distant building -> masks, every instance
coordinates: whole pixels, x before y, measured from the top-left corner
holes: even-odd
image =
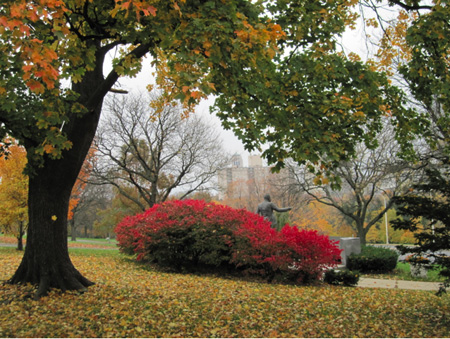
[[[236,168],[244,167],[243,166],[242,155],[235,153],[231,158],[231,167]]]
[[[262,167],[262,160],[261,156],[257,155],[249,155],[248,158],[248,165],[250,168],[261,167]]]
[[[226,196],[230,198],[242,198],[255,195],[262,196],[266,193],[268,193],[270,180],[276,177],[279,174],[272,174],[270,168],[271,167],[263,166],[262,158],[258,155],[250,155],[248,158],[248,167],[243,167],[242,157],[238,154],[234,154],[228,167],[220,169],[218,172],[219,198],[222,199]]]

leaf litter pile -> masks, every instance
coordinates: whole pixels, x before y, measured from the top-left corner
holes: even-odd
[[[448,337],[450,330],[450,296],[436,297],[433,292],[390,289],[366,289],[325,285],[317,286],[293,286],[269,284],[209,276],[163,273],[132,262],[112,251],[100,251],[96,254],[77,252],[70,254],[75,266],[88,278],[96,282],[85,294],[53,292],[37,301],[25,297],[34,291],[32,286],[0,285],[0,337]],[[4,281],[11,277],[20,262],[22,254],[12,249],[0,248],[0,280]]]

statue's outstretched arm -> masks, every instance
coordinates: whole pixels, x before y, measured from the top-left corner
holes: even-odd
[[[289,207],[281,208],[278,207],[274,204],[272,204],[272,209],[278,212],[286,212],[291,210],[293,208]]]

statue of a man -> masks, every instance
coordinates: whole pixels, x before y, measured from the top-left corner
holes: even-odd
[[[271,222],[271,227],[276,229],[277,223],[276,219],[273,213],[274,210],[278,212],[286,212],[292,209],[291,207],[282,208],[278,208],[275,204],[271,202],[271,199],[269,194],[264,195],[264,201],[258,205],[256,213],[262,216],[266,219]]]

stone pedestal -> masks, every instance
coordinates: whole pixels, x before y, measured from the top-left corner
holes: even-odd
[[[339,248],[343,250],[341,253],[341,263],[342,265],[346,266],[348,256],[353,253],[357,254],[361,253],[361,246],[360,239],[357,237],[330,237],[331,240],[338,241],[339,243]]]

